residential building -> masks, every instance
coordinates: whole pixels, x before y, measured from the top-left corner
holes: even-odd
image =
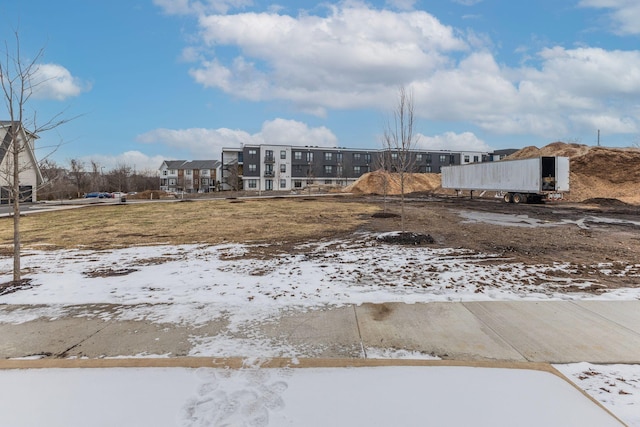
[[[245,145],[241,148],[222,148],[222,177],[221,181],[223,190],[239,189],[261,191],[279,190],[286,191],[302,189],[310,185],[323,185],[346,186],[354,182],[364,174],[384,167],[391,170],[397,162],[398,153],[392,150],[353,149],[338,147],[318,147],[262,144],[264,145]],[[488,152],[468,152],[411,150],[409,154],[414,173],[439,173],[442,166],[488,161],[492,160]]]
[[[19,155],[19,189],[20,195],[19,200],[22,202],[32,202],[37,200],[37,188],[42,184],[43,180],[35,155],[34,148],[34,142],[37,136],[25,130],[23,126],[18,122],[6,121],[0,121],[0,203],[5,204],[10,203],[12,199],[10,189],[13,183],[13,148],[11,134],[12,130],[18,129],[18,137],[21,147]]]
[[[189,193],[206,193],[218,190],[221,165],[221,162],[217,160],[199,160],[195,161],[177,160],[168,160],[163,162],[159,169],[160,171],[160,189],[166,191],[183,191]]]

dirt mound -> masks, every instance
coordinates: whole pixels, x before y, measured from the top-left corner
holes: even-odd
[[[555,142],[540,148],[533,146],[529,146],[517,151],[506,158],[507,160],[522,159],[544,156],[558,156],[569,157],[571,158],[583,155],[589,152],[593,148],[582,144],[558,142]]]
[[[566,200],[580,202],[590,199],[616,199],[629,204],[640,205],[640,149],[596,147],[573,143],[555,142],[541,148],[533,146],[526,147],[507,157],[507,160],[522,159],[543,156],[561,156],[570,158],[570,193],[566,195]],[[359,194],[385,194],[392,195],[400,194],[399,175],[381,171],[376,171],[364,175],[353,184],[347,187],[344,191]],[[407,174],[405,193],[420,192],[435,192],[443,194],[452,194],[450,190],[442,190],[441,185],[440,174]]]
[[[422,233],[406,232],[400,232],[398,233],[388,233],[381,235],[377,237],[378,240],[389,244],[412,245],[416,246],[421,245],[432,244],[436,242],[431,235]]]
[[[375,171],[363,175],[354,183],[346,187],[343,191],[358,194],[380,194],[397,195],[401,193],[400,186],[400,178],[399,174],[382,171]],[[431,192],[440,189],[441,183],[440,174],[425,173],[423,174],[415,173],[405,174],[405,194],[417,192]]]
[[[507,159],[521,159],[542,156],[562,156],[570,158],[570,192],[567,196],[568,200],[581,202],[590,199],[618,199],[623,202],[631,204],[640,204],[640,150],[631,148],[619,148],[595,147],[572,143],[554,142],[542,148],[533,147],[526,147],[507,157]]]

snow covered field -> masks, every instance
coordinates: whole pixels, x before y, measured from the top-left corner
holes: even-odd
[[[426,425],[479,426],[619,426],[616,420],[566,382],[551,373],[539,371],[491,368],[445,367],[378,367],[370,368],[241,369],[237,370],[214,369],[158,368],[61,369],[0,371],[0,383],[12,387],[0,386],[0,425],[17,427],[36,426],[62,427],[87,426],[316,426],[422,426]]]
[[[294,255],[271,257],[254,256],[260,248],[242,245],[203,246],[199,245],[136,247],[110,251],[32,251],[23,256],[23,266],[32,280],[31,287],[0,295],[0,304],[29,306],[0,312],[0,322],[16,324],[39,318],[55,319],[69,314],[72,306],[86,304],[117,304],[119,309],[82,315],[121,319],[143,319],[155,322],[197,325],[218,318],[227,320],[231,328],[241,328],[254,322],[265,321],[283,311],[365,303],[402,302],[520,300],[635,300],[640,298],[640,288],[624,288],[593,294],[575,289],[599,287],[597,277],[620,275],[640,280],[640,264],[621,267],[613,264],[589,265],[593,280],[571,278],[575,266],[564,264],[526,266],[491,254],[474,253],[466,250],[380,245],[373,236],[362,236],[356,241],[325,241],[300,246]],[[640,417],[631,409],[640,407],[640,368],[636,366],[590,366],[579,364],[556,367],[631,425],[640,425]],[[36,383],[46,389],[46,384],[70,383],[75,393],[94,386],[97,394],[115,388],[113,395],[120,395],[130,376],[113,369],[107,374],[97,370],[89,376],[86,371],[75,380],[72,371],[0,371],[0,384]],[[209,425],[191,418],[205,415],[185,409],[184,396],[195,392],[195,403],[210,386],[195,386],[192,373],[170,370],[148,380],[146,371],[131,377],[135,384],[157,390],[137,400],[160,408],[171,395],[158,395],[159,391],[184,383],[180,403],[182,425]],[[330,395],[342,389],[341,381],[357,381],[345,374],[319,375],[313,371],[296,371],[287,379],[288,389],[280,391],[288,409],[282,413],[269,409],[270,425],[296,425],[296,403],[301,391],[312,392],[320,378],[331,378],[335,383],[319,387]],[[265,343],[225,342],[221,336],[218,342],[203,341],[191,351],[194,356],[221,356],[211,353],[213,348],[226,348],[230,353],[253,357],[287,356],[286,349],[267,348]],[[432,388],[423,386],[433,380],[435,388],[448,389],[427,372],[409,372],[410,379],[428,375],[420,381],[407,383],[405,399],[411,399],[411,392],[429,393]],[[380,349],[369,354],[375,357],[421,357],[399,349]],[[0,262],[0,282],[10,281],[11,259],[3,258]],[[209,408],[218,404],[216,400],[207,398],[191,408]],[[507,400],[520,380],[515,378],[506,380],[512,390],[502,390]],[[391,381],[396,375],[380,370],[380,382]],[[552,386],[536,384],[537,378],[529,387],[535,391]],[[469,385],[451,381],[460,393]],[[546,420],[533,418],[533,425],[549,425]],[[518,404],[511,399],[500,414],[508,415],[508,406]],[[492,403],[480,399],[480,408],[490,408]],[[4,425],[43,425],[35,423],[0,423]],[[317,405],[313,407],[326,414],[328,406]],[[447,375],[454,381],[458,375],[453,368]],[[211,420],[222,420],[221,416],[208,413]],[[410,420],[401,420],[396,425],[411,425]],[[452,410],[448,416],[457,417],[460,411]],[[240,393],[238,399],[249,399],[249,395]],[[599,374],[583,374],[591,368]],[[527,423],[531,418],[522,416],[519,420]],[[487,394],[478,392],[471,400]],[[363,396],[375,401],[368,391]],[[145,421],[141,425],[162,425]],[[598,419],[585,416],[585,422]],[[372,388],[365,385],[358,392]],[[572,425],[586,425],[579,420]],[[13,401],[0,399],[5,405]]]

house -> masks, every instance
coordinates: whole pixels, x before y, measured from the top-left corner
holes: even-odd
[[[177,160],[168,160],[163,162],[159,169],[160,171],[160,189],[166,191],[183,191],[189,193],[206,193],[216,191],[219,187],[219,180],[221,164],[219,160],[199,160],[195,161]]]
[[[20,143],[19,162],[19,191],[20,195],[19,200],[22,202],[33,202],[37,200],[37,189],[42,184],[43,180],[35,155],[34,148],[34,142],[37,136],[26,130],[19,122],[11,121],[0,121],[0,203],[5,204],[10,203],[12,199],[13,169],[13,156],[12,131],[18,130],[17,138]]]
[[[393,165],[397,160],[398,152],[393,150],[357,149],[338,147],[319,147],[259,144],[261,145],[245,145],[241,148],[222,148],[222,169],[221,182],[223,190],[279,190],[286,191],[302,189],[310,185],[323,185],[346,186],[354,182],[364,174],[382,168],[393,170]],[[413,172],[422,173],[439,173],[442,166],[489,161],[489,152],[469,152],[410,150],[408,154]]]

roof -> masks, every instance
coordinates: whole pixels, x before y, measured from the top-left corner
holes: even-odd
[[[193,161],[179,160],[167,160],[162,163],[169,169],[195,170],[210,169],[216,169],[221,166],[221,162],[217,160],[197,160]]]

